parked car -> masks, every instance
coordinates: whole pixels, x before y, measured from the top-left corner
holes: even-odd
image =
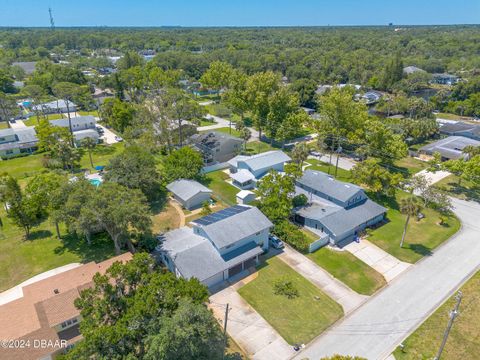
[[[319,152],[314,150],[310,150],[312,151],[309,151],[309,154],[313,156],[320,157],[321,157],[322,154]]]
[[[274,235],[269,234],[269,241],[271,246],[276,249],[280,249],[284,248],[285,245],[284,244],[279,238]]]
[[[104,133],[104,129],[102,127],[98,126],[97,125],[96,130],[100,135],[103,135]]]
[[[115,138],[115,141],[119,142],[123,141],[123,138],[119,136],[115,136],[114,140]]]

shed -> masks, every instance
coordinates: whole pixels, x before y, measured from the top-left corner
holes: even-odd
[[[181,204],[184,208],[189,209],[197,208],[201,206],[203,202],[210,200],[211,195],[212,191],[198,182],[193,180],[185,179],[179,179],[167,185],[167,189],[172,193],[175,200]]]
[[[255,200],[256,199],[256,195],[252,191],[246,190],[242,190],[236,194],[236,200],[238,204],[248,204]]]

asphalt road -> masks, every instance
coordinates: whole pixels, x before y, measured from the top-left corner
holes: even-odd
[[[467,279],[480,269],[480,204],[453,199],[456,214],[462,221],[462,229],[451,239],[442,246],[393,281],[387,287],[329,330],[309,344],[306,349],[297,354],[296,359],[317,359],[335,354],[355,355],[374,360],[387,358],[392,351]]]

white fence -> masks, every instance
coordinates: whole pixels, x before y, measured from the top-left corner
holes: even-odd
[[[201,171],[202,174],[204,174],[212,172],[217,170],[224,169],[228,168],[229,166],[228,162],[223,162],[225,163],[219,163],[208,166],[204,166]]]
[[[309,245],[309,253],[311,253],[328,244],[329,242],[329,237],[327,236],[323,236],[325,237],[320,238]]]

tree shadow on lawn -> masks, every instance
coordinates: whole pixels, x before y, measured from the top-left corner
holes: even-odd
[[[33,241],[51,237],[53,235],[51,231],[47,230],[37,230],[30,232],[30,234],[26,239],[26,241]]]
[[[369,191],[366,191],[367,195],[374,201],[383,206],[390,209],[399,210],[399,204],[395,196],[391,197],[386,196],[384,195]]]
[[[168,201],[167,192],[165,191],[159,191],[159,193],[157,194],[155,199],[150,202],[150,209],[153,215],[156,215],[160,213],[164,210],[167,205]]]
[[[462,195],[468,200],[480,201],[480,187],[476,187],[468,188],[464,186],[457,183],[451,183],[453,182],[447,184],[450,188],[448,191],[452,193],[457,196]]]
[[[433,255],[433,253],[430,248],[427,247],[422,244],[409,244],[408,248],[412,250],[414,252],[423,256],[429,256]]]
[[[97,262],[102,261],[114,255],[114,251],[113,242],[107,233],[103,232],[92,236],[92,240],[90,245],[88,245],[84,237],[80,237],[74,234],[67,234],[61,237],[62,245],[61,245],[54,249],[55,254],[60,255],[64,254],[66,252],[74,253],[80,257],[82,263],[93,261]]]

